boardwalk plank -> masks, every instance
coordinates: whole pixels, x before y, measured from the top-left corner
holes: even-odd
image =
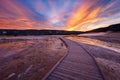
[[[54,80],[56,79],[57,80],[57,79],[61,80],[59,79],[64,80],[103,80],[103,78],[95,62],[91,56],[77,43],[74,42],[67,39],[63,39],[65,38],[62,39],[68,44],[69,53],[68,54],[62,61],[53,71],[47,78],[46,80]]]

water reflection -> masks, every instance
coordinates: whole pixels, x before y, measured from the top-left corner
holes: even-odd
[[[88,38],[82,37],[71,36],[73,37],[65,37],[68,39],[78,42],[92,45],[98,46],[109,49],[119,52],[120,52],[120,44],[113,43],[109,42],[102,41],[100,40]]]

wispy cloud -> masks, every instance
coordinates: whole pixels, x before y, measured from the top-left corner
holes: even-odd
[[[72,30],[76,30],[85,31],[107,26],[113,24],[120,23],[119,20],[120,22],[120,0],[1,0],[0,3],[0,29],[57,29]]]

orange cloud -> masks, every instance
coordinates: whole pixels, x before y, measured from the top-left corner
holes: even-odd
[[[0,29],[46,29],[71,30],[86,31],[102,27],[102,26],[106,26],[117,23],[120,23],[120,15],[119,0],[79,0],[57,0],[59,1],[51,0],[26,0],[26,2],[23,1],[25,0],[1,0],[0,5]]]
[[[90,22],[93,23],[91,22],[96,22],[100,19],[97,17],[101,8],[102,7],[98,7],[94,8],[91,12],[90,9],[90,7],[96,2],[91,2],[93,3],[86,3],[81,6],[80,7],[78,10],[74,11],[74,13],[72,17],[71,16],[67,23],[67,27],[64,29],[69,30],[76,30],[76,29],[81,27],[83,25]]]

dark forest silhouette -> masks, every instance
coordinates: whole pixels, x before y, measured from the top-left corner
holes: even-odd
[[[120,24],[114,24],[116,25],[112,25],[110,26],[105,28],[101,28],[90,31],[85,32],[75,31],[71,31],[57,30],[18,30],[4,29],[0,29],[0,35],[12,35],[16,36],[23,35],[75,35],[84,33],[88,33],[91,32],[89,33],[94,32],[105,32],[109,31],[116,32],[120,32]]]

